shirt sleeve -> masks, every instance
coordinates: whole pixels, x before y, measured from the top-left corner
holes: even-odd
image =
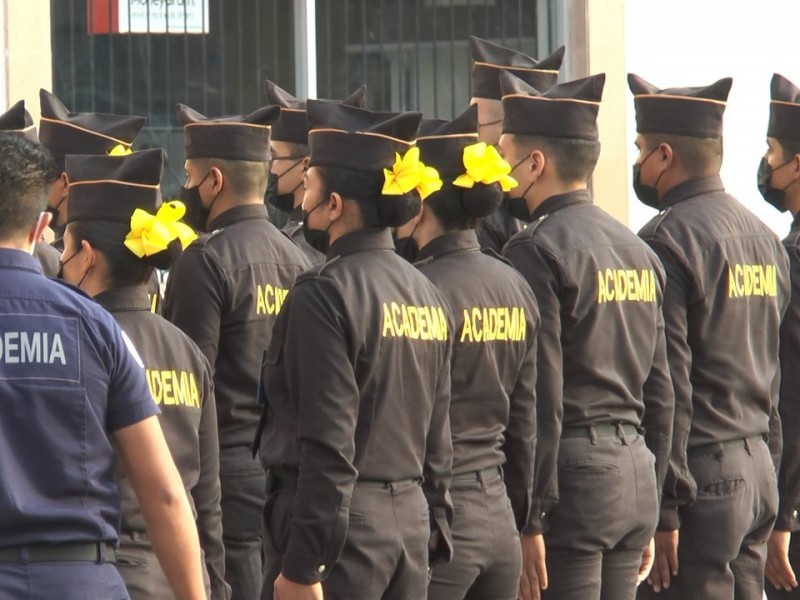
[[[533,491],[534,463],[536,440],[536,364],[537,336],[540,325],[539,314],[535,299],[532,295],[526,308],[529,318],[526,347],[513,389],[509,398],[509,419],[504,435],[503,451],[506,457],[504,468],[504,479],[518,529],[521,532],[527,523],[530,514]]]
[[[358,474],[353,464],[355,453],[355,432],[360,396],[347,345],[348,335],[344,312],[334,306],[338,298],[338,291],[322,278],[296,285],[289,295],[281,311],[286,311],[286,334],[282,350],[289,396],[297,400],[297,434],[300,448],[297,487],[292,513],[288,545],[282,564],[282,574],[290,580],[302,584],[311,584],[326,578],[332,566],[338,561],[349,526],[349,505]]]
[[[561,310],[559,268],[556,258],[542,248],[526,240],[522,243],[513,243],[506,246],[504,253],[529,284],[538,303],[541,327],[540,325],[536,355],[537,442],[534,465],[534,484],[532,505],[527,523],[523,529],[524,534],[543,533],[545,516],[558,502],[557,462],[563,418],[563,359],[561,337]]]
[[[690,378],[692,355],[688,340],[688,309],[692,291],[692,280],[690,268],[673,249],[663,244],[647,240],[661,260],[666,274],[663,307],[667,355],[675,400],[671,453],[662,491],[661,515],[658,526],[659,530],[673,530],[679,528],[678,507],[690,504],[696,499],[697,487],[687,465],[687,449],[693,412],[692,400],[693,390]]]
[[[221,498],[219,475],[219,446],[215,397],[209,369],[206,365],[203,387],[203,403],[199,428],[200,472],[198,480],[191,492],[197,514],[196,520],[200,542],[204,555],[204,559],[210,582],[211,600],[227,600],[230,596],[230,588],[224,580],[225,566],[224,546],[222,541]]]
[[[109,372],[110,376],[107,400],[106,428],[109,434],[160,413],[151,395],[148,387],[143,364],[132,342],[109,316],[108,331],[102,336],[112,342],[108,345]]]
[[[171,270],[167,282],[162,312],[163,316],[184,332],[195,342],[210,364],[213,378],[218,351],[221,323],[225,299],[224,277],[205,251],[203,245],[195,243],[188,248],[183,253]]]
[[[780,358],[781,372],[779,409],[783,432],[783,448],[778,481],[780,499],[778,517],[774,528],[781,531],[800,531],[800,522],[797,517],[800,506],[800,248],[789,248],[789,254],[791,273],[791,299],[781,326],[780,345]],[[774,436],[774,426],[771,426],[770,439]]]
[[[646,444],[655,457],[657,482],[659,489],[663,488],[669,463],[675,411],[675,396],[668,363],[665,327],[662,309],[664,299],[658,306],[658,322],[655,349],[650,373],[643,386],[643,394],[644,412],[641,424],[645,431],[645,440]],[[660,278],[662,289],[664,284],[663,274]]]

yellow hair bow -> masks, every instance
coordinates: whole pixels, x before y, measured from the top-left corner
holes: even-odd
[[[494,146],[488,145],[483,141],[463,148],[463,163],[467,171],[454,180],[453,185],[465,188],[472,188],[476,183],[489,184],[496,182],[500,184],[503,191],[508,191],[517,186],[518,182],[509,175],[512,169],[508,162],[503,159]]]
[[[129,155],[133,153],[130,147],[125,146],[121,144],[118,144],[106,153],[110,156],[122,156]]]
[[[442,187],[442,181],[437,170],[433,167],[427,166],[419,160],[419,147],[412,147],[402,157],[396,152],[396,160],[391,170],[384,168],[385,181],[382,191],[383,195],[404,195],[415,188],[418,192],[422,200]]]
[[[154,216],[144,210],[137,208],[131,217],[131,230],[127,235],[124,242],[125,246],[134,254],[140,258],[157,254],[167,249],[169,244],[176,239],[180,240],[183,249],[197,237],[194,231],[187,225],[179,221],[185,213],[185,206],[180,201],[169,201],[162,205]]]

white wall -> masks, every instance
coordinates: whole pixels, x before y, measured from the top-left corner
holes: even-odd
[[[724,159],[722,176],[726,189],[782,236],[788,232],[791,217],[787,214],[782,215],[763,201],[756,188],[756,172],[759,160],[766,150],[765,140],[769,106],[769,83],[774,71],[782,74],[800,86],[800,0],[626,0],[626,68],[659,87],[706,85],[722,77],[731,76],[734,80],[724,121]],[[641,204],[629,186],[629,226],[637,231],[655,212]],[[628,122],[629,135],[635,136],[633,101],[629,95]],[[627,165],[631,165],[637,156],[632,136],[627,157]]]

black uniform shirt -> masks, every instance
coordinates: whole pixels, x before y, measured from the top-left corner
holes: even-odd
[[[593,204],[588,189],[550,197],[538,207],[528,228],[511,239],[503,251],[530,284],[538,302],[541,318],[537,357],[538,434],[533,508],[526,533],[541,532],[546,511],[558,501],[556,461],[562,427],[583,427],[603,423],[625,423],[646,428],[645,441],[656,458],[657,477],[660,485],[667,469],[674,405],[668,370],[661,303],[664,274],[656,255],[623,225]]]
[[[264,382],[265,423],[260,444],[260,459],[265,468],[299,472],[287,553],[281,562],[285,577],[304,584],[324,579],[341,551],[347,532],[349,502],[356,480],[398,481],[425,477],[423,485],[435,524],[447,537],[452,510],[448,492],[452,455],[449,415],[452,318],[440,293],[423,275],[396,254],[388,228],[359,230],[337,239],[328,251],[328,262],[300,276],[277,321],[271,344],[265,357]]]
[[[163,311],[164,316],[192,338],[209,361],[213,371],[221,448],[251,446],[260,416],[256,398],[262,352],[269,344],[274,322],[297,276],[310,266],[297,247],[268,221],[265,206],[253,204],[235,207],[223,213],[210,224],[213,233],[202,236],[186,249],[173,267],[168,280]]]
[[[325,260],[325,255],[310,246],[306,240],[303,231],[302,207],[297,207],[290,213],[288,221],[281,230],[285,234],[294,242],[307,258],[310,264],[315,265],[322,264]]]
[[[481,248],[490,249],[499,254],[507,242],[517,233],[523,229],[523,224],[517,219],[511,216],[507,209],[507,198],[503,202],[492,214],[481,220],[476,228],[476,232]]]
[[[725,191],[719,176],[686,181],[670,190],[663,198],[664,210],[641,229],[640,236],[654,249],[663,262],[667,277],[664,306],[670,368],[675,394],[675,416],[673,449],[662,501],[661,529],[678,528],[677,506],[692,503],[697,490],[686,463],[686,449],[770,432],[772,453],[779,455],[780,425],[777,412],[779,377],[778,352],[779,324],[789,299],[788,260],[778,238],[757,218]]]
[[[791,275],[791,299],[781,325],[780,336],[780,354],[781,376],[779,409],[783,435],[783,447],[779,478],[780,506],[776,529],[795,531],[800,528],[797,516],[800,505],[800,215],[796,215],[788,235],[782,242],[789,256]]]
[[[540,325],[536,301],[527,283],[512,267],[494,257],[481,252],[475,232],[468,230],[448,233],[433,240],[421,249],[417,266],[440,290],[449,304],[455,320],[451,366],[451,393],[450,418],[453,441],[453,474],[481,470],[504,463],[505,482],[519,530],[526,524],[530,508],[533,482],[533,465],[536,430],[535,383],[536,379],[536,336]]]
[[[159,420],[172,457],[180,474],[195,514],[202,549],[211,585],[212,599],[229,597],[224,580],[224,555],[221,520],[217,420],[210,369],[207,360],[192,341],[172,324],[151,312],[146,286],[133,286],[104,291],[94,299],[113,316],[132,341],[144,364],[151,395],[161,411]],[[115,475],[120,494],[122,531],[146,531],[140,504],[118,460]]]

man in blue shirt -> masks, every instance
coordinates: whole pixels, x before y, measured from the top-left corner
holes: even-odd
[[[128,598],[125,587],[114,566],[119,524],[119,496],[114,480],[114,443],[138,495],[155,550],[177,598],[204,598],[204,590],[197,533],[182,483],[169,454],[155,414],[159,413],[150,395],[136,350],[105,311],[74,289],[43,277],[39,263],[29,252],[47,221],[32,225],[44,207],[52,162],[45,150],[22,137],[4,133],[0,137],[0,300],[0,597],[22,599]]]

